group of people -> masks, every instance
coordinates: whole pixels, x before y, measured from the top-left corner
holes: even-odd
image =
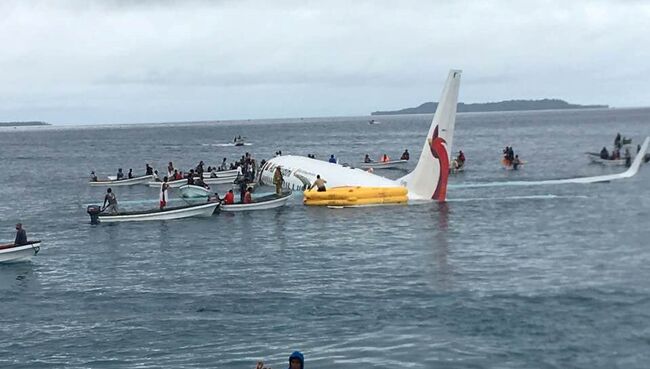
[[[519,156],[514,154],[514,149],[510,146],[506,146],[504,150],[503,151],[504,156],[503,158],[503,162],[506,167],[512,167],[513,170],[518,170],[519,166],[522,164],[520,158],[519,160]]]
[[[386,163],[391,161],[391,159],[385,152],[384,154],[380,156],[379,161],[381,163]],[[407,148],[402,154],[400,158],[400,160],[409,160],[410,158],[410,154]],[[374,161],[370,158],[369,154],[366,154],[364,158],[364,163],[371,163]]]
[[[452,160],[451,166],[450,170],[453,172],[457,172],[461,170],[464,166],[466,160],[465,155],[462,150],[460,150],[458,156]]]
[[[626,166],[630,166],[632,158],[631,153],[628,147],[625,148],[623,156],[621,155],[621,151],[624,145],[631,143],[631,139],[626,139],[625,137],[621,137],[620,133],[617,133],[614,142],[614,147],[611,153],[608,151],[606,147],[603,147],[599,155],[601,159],[606,160],[616,160],[625,159]],[[637,152],[640,151],[640,144],[637,147]]]

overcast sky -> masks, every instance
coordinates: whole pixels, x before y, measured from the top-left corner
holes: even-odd
[[[584,104],[601,103],[619,107],[650,105],[650,2],[625,0],[555,1],[367,1],[363,0],[283,1],[5,1],[0,2],[0,121],[41,120],[53,123],[113,123],[361,115],[374,111],[416,106],[425,101],[437,100],[449,68],[463,69],[460,101],[476,102],[553,97]]]

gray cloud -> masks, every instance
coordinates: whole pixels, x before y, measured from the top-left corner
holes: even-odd
[[[604,103],[620,106],[648,105],[650,94],[647,90],[650,50],[645,41],[650,30],[650,5],[640,1],[517,2],[513,1],[406,1],[402,2],[376,1],[126,1],[0,2],[0,43],[4,49],[0,62],[0,120],[40,119],[56,122],[150,121],[362,114],[375,110],[417,105],[425,100],[436,100],[449,68],[461,68],[465,70],[461,99],[468,102],[489,101],[512,98],[560,97],[579,103]]]

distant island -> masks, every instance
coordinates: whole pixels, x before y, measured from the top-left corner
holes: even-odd
[[[0,122],[0,127],[12,127],[31,126],[47,126],[51,124],[39,121],[27,121],[25,122]]]
[[[557,99],[543,99],[539,100],[510,100],[498,102],[480,103],[465,104],[465,103],[458,103],[457,112],[485,112],[508,111],[543,110],[566,109],[580,109],[603,108],[609,108],[609,105],[587,105],[571,104],[563,100]],[[434,102],[426,102],[415,108],[408,108],[392,111],[376,111],[371,113],[371,115],[386,115],[409,114],[430,114],[434,113],[437,107],[438,103]]]

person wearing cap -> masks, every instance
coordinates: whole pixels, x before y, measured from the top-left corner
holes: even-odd
[[[304,357],[302,353],[298,351],[295,351],[290,355],[289,360],[289,369],[304,369]]]
[[[304,357],[302,353],[298,351],[295,351],[290,355],[289,360],[289,365],[288,369],[304,369]],[[258,361],[256,367],[256,369],[271,369],[268,367],[266,367],[262,361]]]
[[[26,232],[23,228],[21,223],[17,223],[15,227],[16,231],[16,235],[15,239],[14,244],[18,246],[27,244],[27,237]]]

